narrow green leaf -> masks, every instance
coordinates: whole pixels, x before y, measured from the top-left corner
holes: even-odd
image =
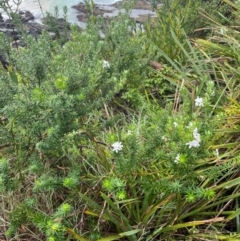
[[[85,201],[93,208],[101,212],[102,208],[102,206],[101,206],[96,202],[92,199],[81,193],[79,193],[79,196]]]
[[[101,193],[101,194],[103,198],[113,210],[115,213],[119,215],[119,216],[122,220],[127,229],[131,229],[131,225],[130,225],[127,217],[123,214],[119,208],[108,196],[103,193]]]
[[[182,223],[174,225],[169,226],[162,229],[161,230],[162,233],[170,231],[175,230],[182,228],[191,227],[207,224],[217,222],[223,222],[224,220],[224,218],[223,217],[219,217],[217,218],[209,219],[205,220],[193,221],[192,222]]]
[[[229,221],[233,219],[234,218],[235,218],[240,215],[240,209],[236,210],[232,213],[232,214],[228,216],[226,220]]]
[[[141,231],[141,229],[135,229],[137,230],[133,230],[122,233],[115,235],[99,239],[96,241],[107,241],[118,240],[120,238],[127,237],[125,236],[130,236],[137,233]]]
[[[87,239],[82,237],[73,230],[69,228],[66,228],[67,232],[68,233],[72,235],[76,240],[83,241],[91,241]]]
[[[225,182],[215,187],[214,186],[214,190],[217,190],[222,188],[227,189],[231,188],[232,187],[240,184],[240,177],[236,178],[232,180]]]
[[[228,0],[222,0],[234,8],[240,10],[239,6]]]
[[[157,229],[151,234],[147,237],[146,241],[154,240],[155,236],[159,236],[158,235],[161,231],[162,230],[162,226],[161,226]]]
[[[16,74],[14,72],[10,71],[8,73],[11,80],[16,84],[18,83],[18,78]]]
[[[170,200],[176,195],[174,194],[170,196],[169,196],[165,199],[161,201],[161,202],[156,205],[153,205],[149,206],[149,207],[144,214],[144,216],[142,218],[142,222],[143,224],[147,224],[149,221],[149,220],[154,213],[162,206],[166,205],[169,201]]]
[[[81,193],[79,193],[79,196],[93,209],[95,210],[93,211],[92,211],[89,210],[85,212],[86,214],[94,216],[98,216],[99,217],[101,212],[102,212],[103,207],[101,206],[93,200],[85,195]],[[109,220],[115,224],[115,225],[119,225],[119,220],[115,217],[109,211],[105,211],[103,215],[102,216],[104,219]],[[95,211],[98,211],[98,213],[94,212]]]
[[[191,237],[192,237],[198,240],[217,240],[232,241],[238,241],[240,240],[240,236],[239,234],[237,235],[225,235],[214,233],[213,235],[212,233],[208,234],[201,233],[197,233],[190,236]],[[214,239],[213,238],[214,236]]]
[[[158,50],[161,54],[174,68],[181,73],[182,72],[181,70],[173,60],[172,62],[172,59],[168,57],[168,55],[163,51],[155,44],[149,39],[147,39],[148,42]]]

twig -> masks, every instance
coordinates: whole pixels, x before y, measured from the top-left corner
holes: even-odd
[[[43,16],[43,19],[45,17],[44,14],[40,1],[41,0],[38,0],[38,3]]]
[[[5,144],[0,145],[0,149],[11,146],[13,144],[9,143],[5,143]]]

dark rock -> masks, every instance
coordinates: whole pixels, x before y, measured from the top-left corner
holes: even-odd
[[[6,28],[5,25],[4,26],[0,28],[0,32],[3,32],[4,33],[8,31],[8,30],[10,31],[14,31],[11,29],[10,30],[8,29],[10,28]]]
[[[80,13],[82,14],[77,15],[78,20],[82,22],[84,22],[86,19],[86,15],[84,13]]]
[[[4,69],[8,69],[9,63],[6,57],[2,54],[0,54],[0,61]]]
[[[32,28],[30,28],[27,32],[28,35],[31,35],[35,37],[35,38],[40,35],[41,35],[42,31]]]
[[[0,28],[0,32],[2,32],[8,37],[13,39],[14,40],[18,40],[19,38],[19,32],[14,29],[5,27],[6,28]]]
[[[58,26],[60,29],[68,28],[66,29],[70,30],[70,24],[69,23],[64,20],[66,19],[60,18],[57,20]]]
[[[34,18],[33,14],[31,12],[27,11],[19,11],[19,13],[23,26],[23,28],[26,34],[31,35],[36,39],[41,35],[43,30],[47,30],[52,39],[56,39],[57,36],[60,36],[62,31],[66,28],[70,30],[70,24],[67,22],[62,18],[57,19],[51,16],[47,18],[43,19],[43,24],[37,23],[38,22],[33,22]],[[8,19],[4,21],[0,21],[0,32],[4,33],[8,38],[14,40],[12,47],[24,46],[24,44],[21,39],[21,34],[14,25],[12,19]],[[67,35],[68,40],[70,37],[70,31],[69,31]],[[0,18],[1,20],[1,16],[0,14]]]
[[[4,22],[1,12],[0,15],[0,22]]]
[[[30,11],[20,11],[19,13],[21,17],[21,21],[24,23],[31,21],[35,19],[33,15]]]
[[[62,30],[66,28],[69,30],[70,29],[70,25],[69,23],[65,21],[66,20],[62,18],[56,19],[56,18],[52,16],[49,16],[42,19],[43,24],[47,25],[48,26],[47,30],[52,31],[55,29]]]
[[[137,0],[135,5],[131,12],[131,13],[130,17],[134,19],[138,22],[141,23],[145,22],[148,18],[148,15],[155,16],[157,15],[152,11],[151,6],[151,1],[149,0]],[[94,5],[93,14],[96,16],[101,16],[105,19],[107,20],[111,20],[112,19],[118,15],[119,11],[123,12],[124,11],[123,4],[124,1],[119,1],[114,4],[110,5],[100,5],[96,4]],[[79,21],[84,22],[86,22],[88,15],[91,14],[87,9],[85,4],[84,3],[80,3],[76,5],[72,7],[77,10],[78,14],[77,16]]]
[[[7,28],[14,28],[14,25],[11,19],[7,19],[4,23]]]
[[[21,40],[16,40],[18,41],[15,41],[11,43],[11,47],[17,49],[23,47],[25,47],[25,43]]]
[[[32,23],[27,23],[25,26],[25,27],[27,30],[27,34],[33,35],[35,37],[41,35],[43,30],[47,28],[43,25],[35,22],[30,22]]]

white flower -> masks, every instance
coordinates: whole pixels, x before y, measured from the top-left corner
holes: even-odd
[[[196,127],[193,131],[193,135],[195,139],[196,140],[200,142],[200,133],[199,135],[198,130]]]
[[[199,135],[198,130],[196,127],[193,131],[194,140],[187,143],[185,144],[189,146],[189,148],[195,147],[199,147],[200,145],[200,140],[201,142],[200,137],[200,133]]]
[[[110,68],[110,63],[108,61],[104,60],[103,61],[102,67],[105,68]]]
[[[198,96],[195,100],[195,105],[196,107],[200,106],[198,107],[203,107],[204,105],[203,101],[204,103],[203,98],[199,97]]]
[[[178,126],[177,122],[173,122],[174,127],[177,127]]]
[[[177,154],[176,159],[175,157],[174,163],[178,164],[180,159],[180,154]]]
[[[111,145],[113,147],[113,151],[117,153],[119,152],[117,151],[121,151],[123,147],[122,143],[120,142],[116,142]]]
[[[226,34],[227,30],[226,28],[220,28],[219,32],[221,33],[219,34],[223,34],[221,35]]]
[[[164,141],[168,141],[168,138],[164,136],[163,136],[160,138]]]
[[[185,144],[189,146],[189,148],[195,147],[199,147],[200,145],[200,141],[196,140],[192,140],[194,141],[191,141]]]

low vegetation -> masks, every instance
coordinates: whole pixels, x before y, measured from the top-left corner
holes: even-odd
[[[163,2],[163,6],[156,9],[157,17],[146,21],[143,32],[129,16],[132,3],[125,5],[127,11],[110,22],[106,22],[100,17],[90,16],[85,30],[80,32],[77,26],[71,26],[70,41],[66,37],[66,32],[59,33],[54,41],[46,31],[37,40],[21,31],[26,47],[13,49],[9,46],[12,40],[0,34],[0,54],[5,58],[5,65],[0,67],[0,238],[5,240],[96,241],[127,240],[131,241],[178,240],[223,240],[234,241],[240,238],[239,176],[240,154],[240,111],[239,26],[240,6],[238,1],[192,1],[172,0]],[[19,28],[19,21],[3,0],[0,6],[9,12]]]

